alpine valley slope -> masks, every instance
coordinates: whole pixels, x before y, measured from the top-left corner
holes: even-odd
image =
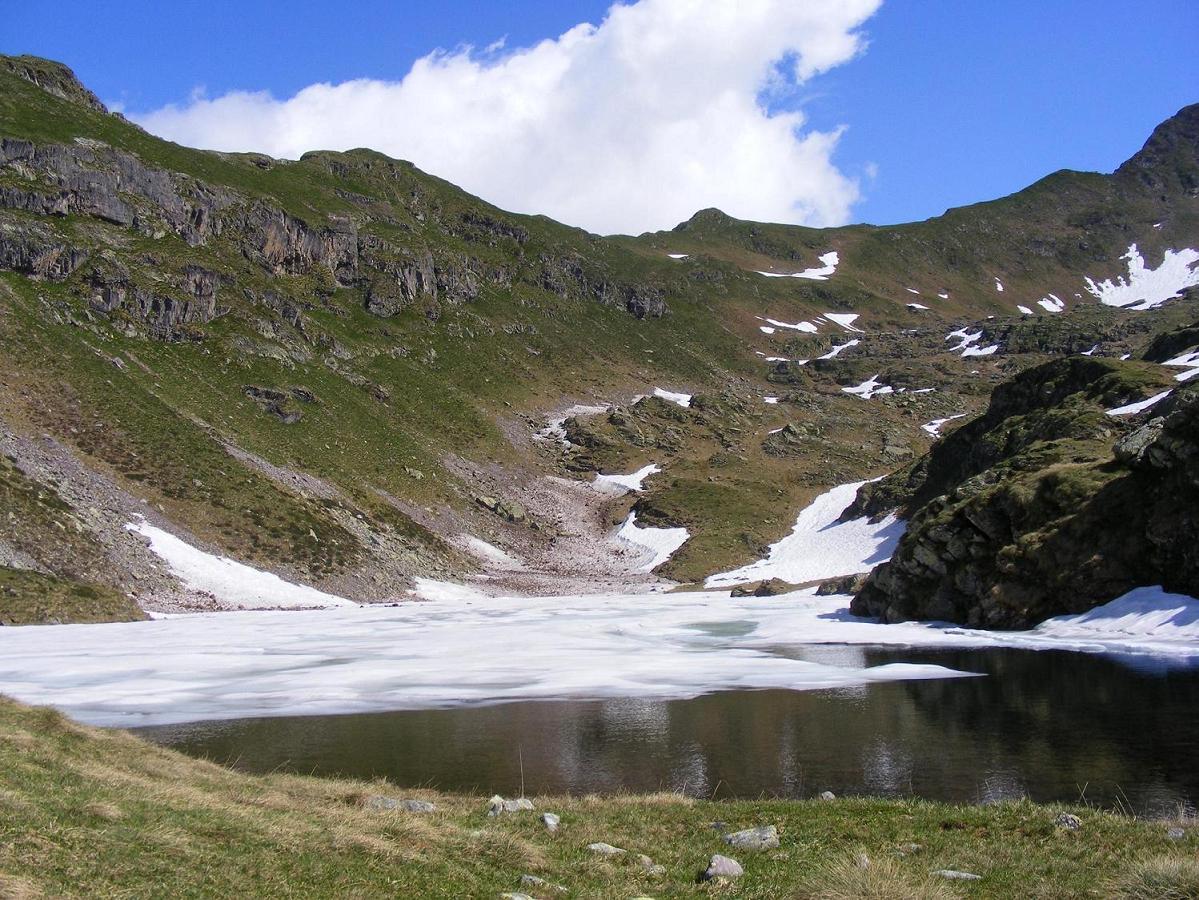
[[[157,139],[105,108],[61,64],[30,57],[0,57],[0,622],[137,617],[144,610],[224,608],[229,602],[171,575],[149,544],[159,534],[355,602],[396,599],[419,578],[468,578],[532,594],[700,579],[753,562],[788,531],[796,513],[827,488],[919,465],[942,422],[947,430],[985,409],[996,386],[1057,358],[1091,353],[1109,388],[1086,395],[1090,404],[1130,405],[1176,385],[1159,342],[1199,320],[1199,298],[1166,299],[1199,279],[1199,105],[1184,109],[1113,175],[1059,171],[1016,195],[906,226],[817,229],[741,222],[707,209],[670,232],[601,238],[538,216],[510,215],[410,165],[368,150],[309,153],[297,161],[192,150]],[[637,573],[646,560],[611,537],[632,511],[639,526],[686,529],[688,540],[650,575]],[[1140,420],[1099,414],[1111,444],[1135,431]],[[595,472],[626,476],[593,489]]]

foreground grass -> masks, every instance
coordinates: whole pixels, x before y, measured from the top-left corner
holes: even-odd
[[[520,889],[520,875],[530,873],[567,888],[574,897],[955,897],[1196,896],[1196,837],[1171,842],[1163,824],[1080,809],[1084,827],[1074,833],[1054,826],[1058,809],[1023,803],[976,807],[903,800],[700,802],[670,795],[538,799],[537,807],[562,815],[561,831],[549,835],[531,812],[487,819],[485,798],[399,790],[392,785],[280,775],[252,777],[153,746],[126,734],[81,727],[50,710],[32,709],[0,698],[0,898],[53,896],[490,897]],[[760,853],[730,850],[721,843],[721,831],[772,823],[780,829],[781,848]],[[733,884],[696,884],[696,876],[711,854],[724,850],[741,861],[746,875]],[[368,809],[363,801],[373,793],[433,800],[438,811],[427,815]],[[604,861],[584,849],[596,840],[629,849],[624,860]],[[983,875],[981,882],[948,882],[932,874],[945,868]],[[640,852],[666,867],[666,875],[654,878],[636,862]],[[525,888],[531,896],[561,896],[540,888]],[[860,853],[871,861],[865,870],[855,860]]]

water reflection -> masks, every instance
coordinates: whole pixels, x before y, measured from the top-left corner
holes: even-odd
[[[1199,725],[1194,714],[1199,696],[1199,670],[1134,668],[1108,658],[1066,652],[1005,650],[939,651],[822,647],[803,656],[822,663],[850,651],[866,666],[895,662],[927,662],[989,675],[985,678],[901,682],[822,692],[729,692],[683,701],[626,700],[516,703],[484,707],[380,714],[246,720],[157,727],[141,731],[151,739],[256,772],[276,769],[367,777],[385,775],[400,784],[511,794],[520,789],[522,765],[526,792],[533,794],[673,790],[696,796],[809,796],[822,790],[985,802],[1028,796],[1041,801],[1085,799],[1106,806],[1124,804],[1141,813],[1174,813],[1199,798]]]

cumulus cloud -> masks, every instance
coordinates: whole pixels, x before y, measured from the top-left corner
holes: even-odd
[[[296,158],[308,150],[368,147],[403,158],[508,210],[541,214],[603,233],[632,233],[671,227],[702,207],[717,206],[738,217],[821,226],[845,223],[858,196],[857,184],[838,169],[832,158],[841,131],[810,130],[798,108],[769,109],[815,75],[853,59],[865,46],[859,30],[882,0],[641,0],[612,7],[601,25],[580,24],[560,36],[527,48],[439,51],[418,60],[400,82],[359,79],[338,84],[314,84],[283,101],[261,92],[234,92],[215,98],[199,97],[132,118],[153,133],[192,146]]]

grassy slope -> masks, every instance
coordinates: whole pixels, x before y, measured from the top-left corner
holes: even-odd
[[[127,734],[80,727],[49,710],[33,709],[0,699],[0,897],[66,896],[489,897],[519,889],[519,875],[528,872],[568,887],[571,896],[624,898],[648,893],[658,897],[728,896],[761,898],[839,896],[829,890],[840,883],[848,896],[861,896],[869,879],[887,888],[877,896],[1056,897],[1111,893],[1110,883],[1148,857],[1193,863],[1197,838],[1171,843],[1162,824],[1080,809],[1084,828],[1074,833],[1053,826],[1057,810],[1024,803],[966,807],[905,800],[698,802],[671,795],[538,799],[537,808],[562,814],[560,833],[549,836],[529,813],[488,820],[484,798],[400,792],[388,785],[277,775],[250,777],[141,742]],[[732,886],[696,886],[696,872],[723,847],[713,820],[735,828],[774,823],[781,833],[781,848],[760,854],[728,851],[743,863],[747,875]],[[649,855],[668,869],[660,880],[646,875],[633,860],[609,862],[596,859],[583,848],[597,840]],[[440,809],[430,816],[371,811],[360,804],[375,793],[431,799]],[[942,883],[928,875],[945,867],[983,874],[980,883]],[[850,862],[860,852],[872,859],[872,869],[863,875]],[[923,849],[903,856],[899,850],[914,842]]]

